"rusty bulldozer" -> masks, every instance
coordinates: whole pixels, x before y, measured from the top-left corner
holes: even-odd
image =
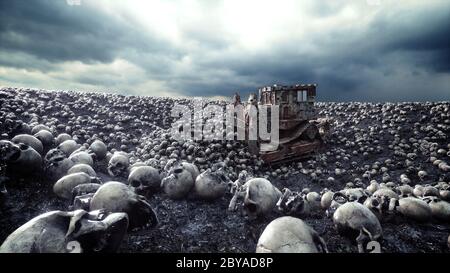
[[[247,139],[250,152],[259,156],[266,163],[270,164],[287,162],[308,157],[317,152],[323,145],[325,139],[329,133],[330,129],[330,124],[329,120],[324,118],[318,119],[315,108],[316,84],[298,84],[291,86],[284,86],[276,85],[263,87],[259,89],[259,94],[250,94],[248,101],[245,106],[252,104],[258,107],[262,105],[270,106],[275,105],[279,106],[279,141],[277,146],[275,147],[272,142],[259,139],[255,141]],[[234,106],[241,104],[239,95],[236,93],[233,99]],[[248,126],[249,122],[248,115],[245,114],[246,135],[248,136]]]

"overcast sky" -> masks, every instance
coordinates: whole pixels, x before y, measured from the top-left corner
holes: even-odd
[[[69,5],[77,0],[0,0],[0,86],[20,86],[59,90],[102,91],[133,95],[172,96],[231,96],[235,90],[245,94],[261,86],[275,84],[318,83],[318,100],[329,101],[399,101],[450,100],[450,2],[446,0],[328,0],[278,0],[268,1],[256,0],[154,1],[80,0],[80,5]]]

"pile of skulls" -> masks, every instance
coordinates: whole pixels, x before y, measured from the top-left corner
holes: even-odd
[[[8,185],[33,177],[41,177],[60,199],[67,200],[67,211],[53,211],[38,216],[12,234],[1,247],[1,251],[45,252],[86,251],[116,251],[127,230],[156,225],[157,217],[147,200],[160,191],[166,197],[174,200],[195,198],[209,201],[229,196],[231,200],[228,209],[233,212],[242,207],[242,212],[251,219],[269,214],[274,210],[284,215],[268,225],[258,243],[258,251],[327,251],[326,245],[314,230],[299,219],[322,214],[331,217],[339,233],[354,238],[360,250],[367,241],[380,240],[382,234],[381,223],[405,220],[410,221],[449,223],[450,145],[448,139],[450,132],[450,104],[445,102],[428,103],[316,103],[319,116],[333,119],[333,129],[324,151],[308,160],[275,167],[265,164],[256,156],[249,153],[245,143],[240,141],[200,140],[177,141],[171,134],[170,128],[174,119],[170,114],[174,103],[194,106],[193,100],[181,99],[124,96],[113,94],[62,91],[58,92],[30,89],[5,88],[0,90],[0,195],[7,194]],[[59,234],[53,245],[47,244],[44,230]],[[212,101],[209,103],[225,107],[226,101]],[[31,241],[36,249],[29,249]],[[278,231],[286,225],[286,231]]]

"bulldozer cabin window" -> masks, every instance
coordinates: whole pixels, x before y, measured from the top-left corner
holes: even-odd
[[[283,103],[287,103],[288,101],[288,94],[284,92],[283,92],[281,96],[281,99]]]
[[[298,91],[297,94],[297,101],[299,102],[303,102],[307,101],[307,91]]]

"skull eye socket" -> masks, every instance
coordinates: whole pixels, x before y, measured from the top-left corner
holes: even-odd
[[[182,173],[183,169],[179,168],[178,168],[174,170],[174,173],[177,174]]]
[[[29,146],[25,144],[21,143],[20,142],[19,147],[21,150],[27,150]]]
[[[372,202],[372,206],[376,206],[374,207],[379,206],[379,201],[377,199],[373,199]]]
[[[141,185],[141,183],[137,180],[132,180],[130,184],[132,185],[130,186],[137,187]]]
[[[251,213],[255,213],[257,210],[257,205],[252,203],[250,203],[246,205],[247,210]]]

